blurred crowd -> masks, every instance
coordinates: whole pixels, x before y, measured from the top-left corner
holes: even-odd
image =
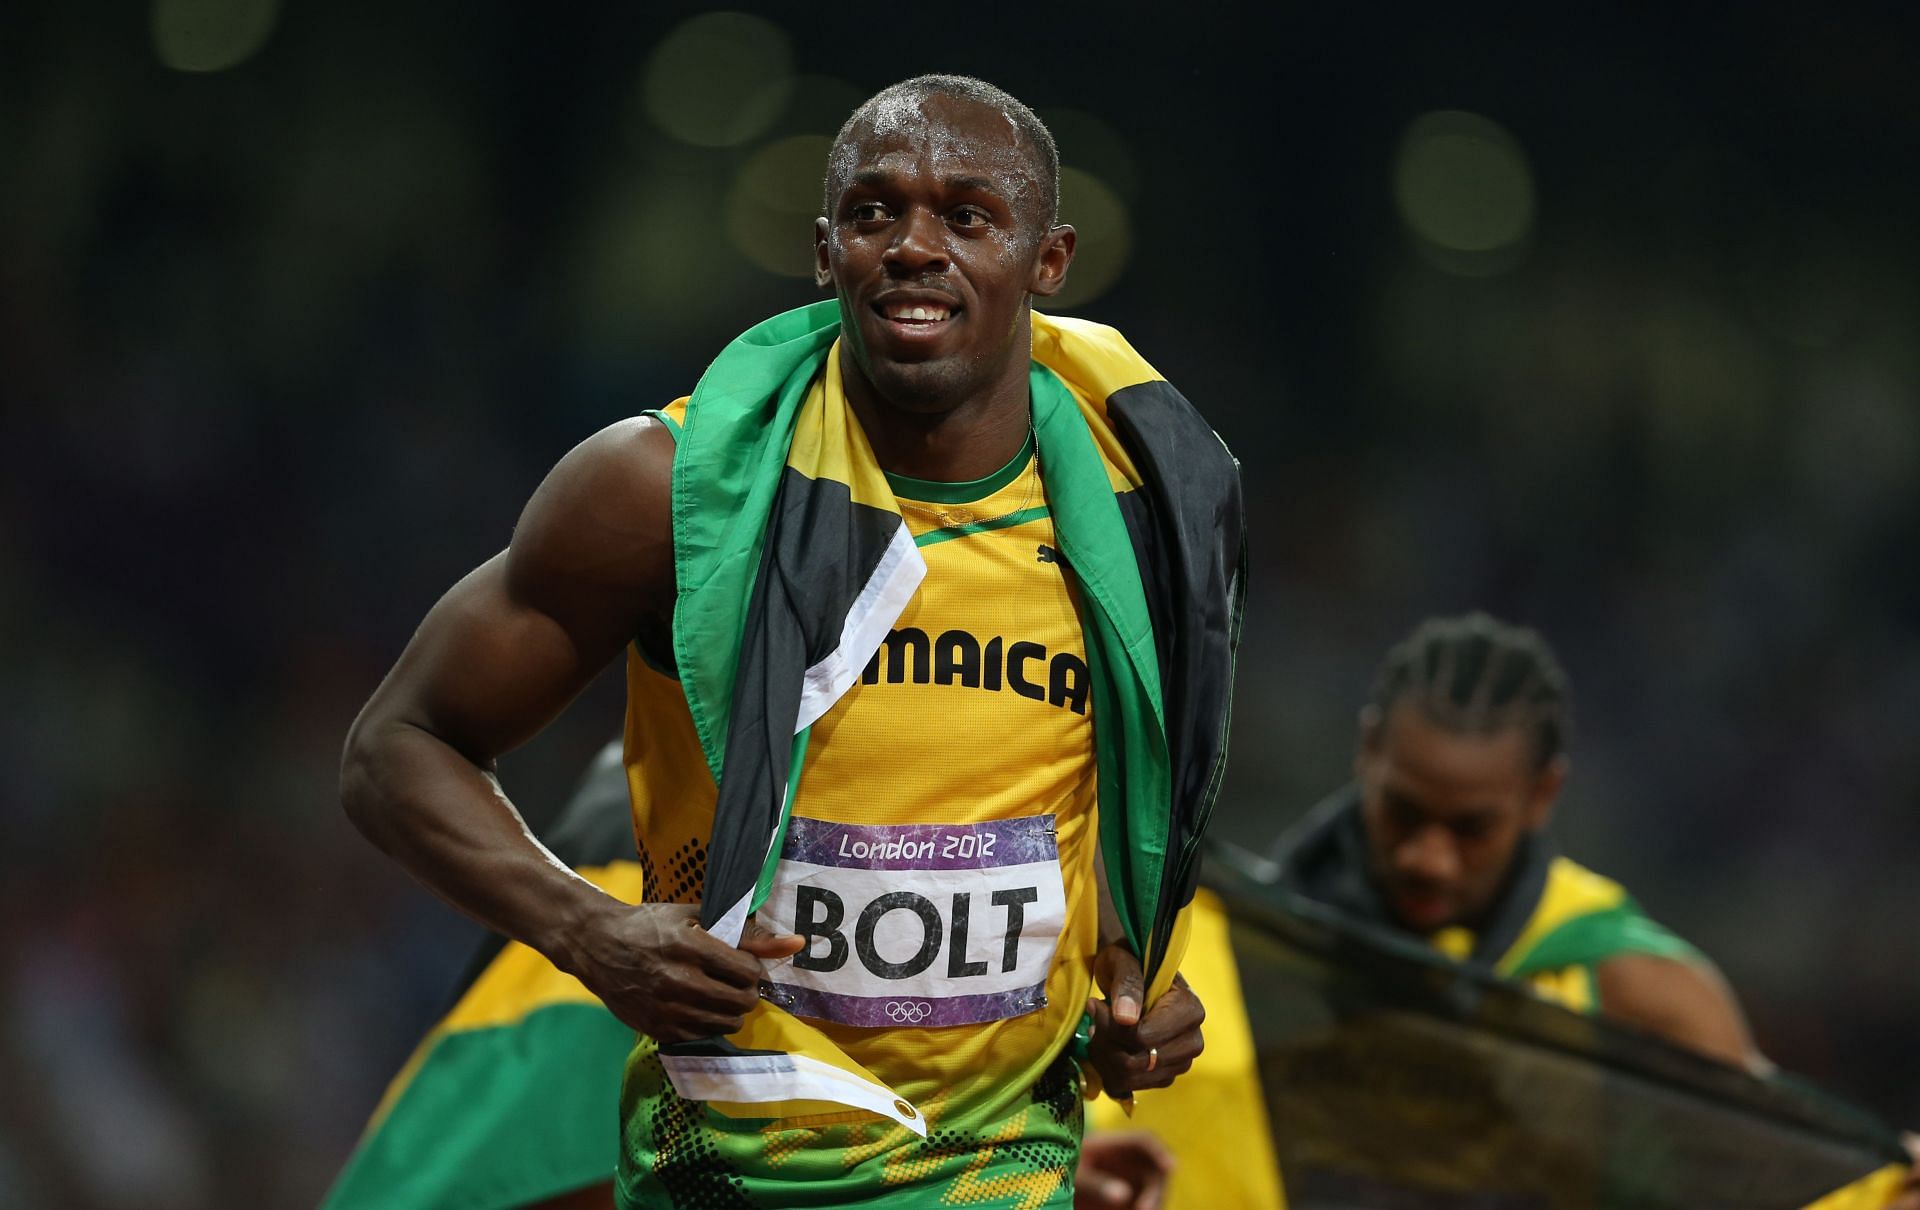
[[[536,6],[160,0],[110,17],[47,3],[11,17],[0,59],[0,668],[0,1205],[301,1206],[318,1199],[392,1072],[442,1004],[477,934],[354,836],[336,806],[335,763],[348,721],[440,590],[505,544],[519,505],[560,453],[600,425],[682,394],[734,331],[815,296],[803,273],[819,152],[865,92],[924,69],[982,74],[1054,117],[1068,171],[1064,219],[1087,224],[1087,275],[1072,309],[1119,327],[1202,407],[1244,463],[1255,559],[1228,784],[1216,826],[1256,847],[1347,775],[1355,714],[1380,654],[1423,615],[1481,607],[1543,629],[1572,673],[1578,724],[1558,837],[1722,964],[1772,1057],[1908,1125],[1920,1124],[1913,1021],[1920,1006],[1920,743],[1920,154],[1920,85],[1902,29],[1870,14],[1747,14],[1739,27],[1556,15],[1495,31],[1427,14],[1212,17],[1159,28],[1087,18],[1071,56],[1025,27],[925,13],[703,16],[693,5],[628,6],[558,18]],[[606,679],[502,772],[530,818],[545,817],[620,719],[619,685]]]

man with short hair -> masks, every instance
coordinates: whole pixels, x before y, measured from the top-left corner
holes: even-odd
[[[856,111],[834,145],[815,243],[817,278],[837,299],[766,320],[726,348],[689,399],[598,433],[565,457],[531,499],[509,545],[437,604],[352,729],[343,763],[343,801],[362,831],[443,897],[571,974],[642,1036],[627,1064],[616,1194],[623,1205],[1066,1204],[1088,1086],[1122,1097],[1172,1081],[1200,1051],[1201,1005],[1176,975],[1203,827],[1218,783],[1245,575],[1237,465],[1190,405],[1111,329],[1031,312],[1064,283],[1076,237],[1057,220],[1057,156],[1043,125],[1015,99],[976,80],[934,75],[887,88]],[[630,689],[625,753],[646,903],[631,907],[576,877],[531,838],[489,772],[493,758],[532,735],[623,649]]]

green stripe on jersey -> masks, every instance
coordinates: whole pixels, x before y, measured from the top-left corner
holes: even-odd
[[[1541,938],[1506,971],[1511,977],[1520,978],[1542,970],[1574,966],[1595,966],[1612,958],[1628,954],[1648,955],[1698,963],[1704,961],[1698,950],[1662,926],[1643,915],[1631,901],[1620,906],[1571,919]]]
[[[1017,526],[1033,520],[1044,518],[1050,515],[1047,505],[1037,505],[998,517],[929,531],[915,538],[916,547],[923,547],[979,533]]]

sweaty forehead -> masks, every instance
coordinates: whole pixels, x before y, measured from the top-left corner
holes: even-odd
[[[835,148],[829,174],[836,194],[855,172],[878,171],[892,176],[926,172],[939,180],[972,176],[992,181],[1015,203],[1023,204],[1034,199],[1040,184],[1036,156],[1013,117],[997,108],[979,102],[936,94],[928,96],[900,95],[878,99],[852,127],[845,142]]]

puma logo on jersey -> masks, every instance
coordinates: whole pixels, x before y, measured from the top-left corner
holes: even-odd
[[[1042,544],[1037,547],[1037,561],[1042,563],[1059,564],[1064,562],[1057,550],[1050,546]]]

